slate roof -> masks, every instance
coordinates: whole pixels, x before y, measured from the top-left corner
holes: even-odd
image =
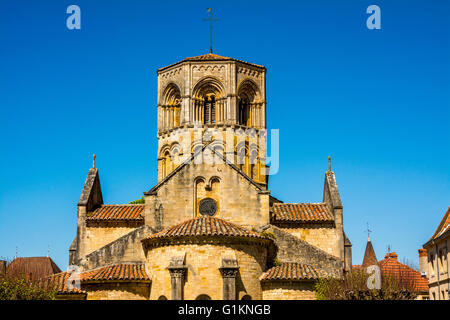
[[[144,264],[114,264],[116,265],[107,266],[92,270],[88,271],[82,273],[80,278],[82,282],[104,281],[149,281],[151,280],[150,276],[146,272]]]
[[[441,221],[432,237],[428,240],[427,244],[433,240],[435,240],[442,236],[450,231],[450,206],[449,206]]]
[[[387,253],[384,260],[379,261],[379,265],[383,276],[389,276],[409,282],[416,292],[428,292],[429,288],[428,285],[428,281],[426,277],[421,276],[420,272],[417,271],[404,264],[398,262],[396,252]]]
[[[61,272],[59,268],[50,257],[18,257],[13,260],[8,266],[6,271],[7,275],[12,277],[21,276],[30,277],[30,280],[35,281],[49,276]]]
[[[284,222],[290,222],[303,223],[318,222],[316,223],[325,222],[333,222],[334,220],[333,215],[329,212],[327,207],[325,203],[273,203],[272,210],[271,223]]]
[[[224,220],[218,218],[207,216],[201,216],[183,222],[179,224],[152,235],[142,241],[148,240],[175,237],[198,236],[218,236],[241,237],[245,237],[267,239],[266,237],[256,232],[248,230],[244,228]]]
[[[268,270],[260,276],[260,281],[274,281],[278,280],[280,281],[287,280],[292,281],[309,280],[313,280],[317,279],[321,277],[326,277],[329,275],[324,271],[316,268],[310,265],[293,262],[285,262],[280,265],[272,268]]]
[[[144,204],[121,204],[119,205],[103,205],[95,210],[87,217],[86,221],[144,221]]]

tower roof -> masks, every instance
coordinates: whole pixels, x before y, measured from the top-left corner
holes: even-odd
[[[372,244],[370,240],[371,239],[368,239],[366,247],[365,254],[363,260],[362,267],[365,268],[372,265],[377,265],[378,263]]]
[[[228,57],[226,57],[211,53],[207,53],[199,56],[188,57],[183,60],[184,61],[202,61],[221,60],[233,60],[232,58]]]
[[[162,68],[158,69],[158,72],[162,71],[170,67],[180,64],[184,62],[194,62],[213,61],[234,61],[250,65],[256,67],[265,69],[265,67],[264,66],[240,60],[229,57],[222,56],[215,54],[211,53],[207,53],[207,54],[200,55],[198,56],[188,57],[182,60]]]

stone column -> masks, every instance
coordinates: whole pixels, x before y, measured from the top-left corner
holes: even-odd
[[[171,300],[183,300],[183,296],[184,280],[186,271],[186,267],[168,267],[169,270],[171,278]]]
[[[236,300],[236,278],[238,274],[239,268],[236,256],[233,251],[229,251],[222,255],[220,271],[223,279],[223,300]]]
[[[174,127],[174,110],[173,106],[169,106],[168,108],[169,116],[169,129]]]
[[[176,256],[171,257],[171,259],[168,268],[171,278],[171,300],[183,300],[183,294],[184,284],[187,267],[185,264],[185,258],[186,254],[184,252],[183,254]]]
[[[236,300],[236,277],[238,273],[239,269],[238,267],[221,267],[219,269],[221,273],[223,280],[223,300]]]

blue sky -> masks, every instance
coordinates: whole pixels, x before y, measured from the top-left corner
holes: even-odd
[[[214,28],[215,53],[267,66],[267,117],[269,129],[280,129],[280,172],[270,178],[271,193],[285,202],[322,202],[324,175],[329,154],[343,201],[345,230],[353,244],[353,263],[360,265],[367,239],[366,222],[370,224],[377,258],[384,258],[388,244],[402,258],[418,263],[417,249],[431,236],[450,203],[450,136],[448,125],[450,118],[450,1],[355,1],[176,1],[98,0],[0,1],[0,256],[13,258],[18,247],[19,256],[43,256],[50,245],[50,255],[63,270],[68,266],[68,248],[76,233],[76,207],[94,152],[97,157],[105,203],[125,203],[137,199],[157,182],[156,149],[156,69],[191,56],[208,53],[209,35],[206,7],[212,7],[219,19]],[[76,3],[81,9],[81,30],[67,30],[66,25],[66,7]],[[381,30],[366,29],[366,7],[376,3],[381,9]]]

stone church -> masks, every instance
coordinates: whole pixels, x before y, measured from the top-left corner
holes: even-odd
[[[130,204],[103,204],[99,170],[95,165],[90,169],[78,204],[76,237],[69,249],[70,265],[79,266],[79,287],[72,287],[73,275],[66,272],[57,274],[53,278],[59,285],[58,299],[125,299],[180,300],[211,299],[215,300],[258,299],[315,299],[314,284],[319,277],[339,276],[351,269],[351,244],[343,231],[343,208],[334,173],[329,166],[324,178],[323,201],[319,203],[285,203],[272,196],[269,187],[269,168],[266,163],[266,67],[259,65],[211,53],[188,58],[158,70],[157,135],[158,183],[144,194],[144,203]]]

